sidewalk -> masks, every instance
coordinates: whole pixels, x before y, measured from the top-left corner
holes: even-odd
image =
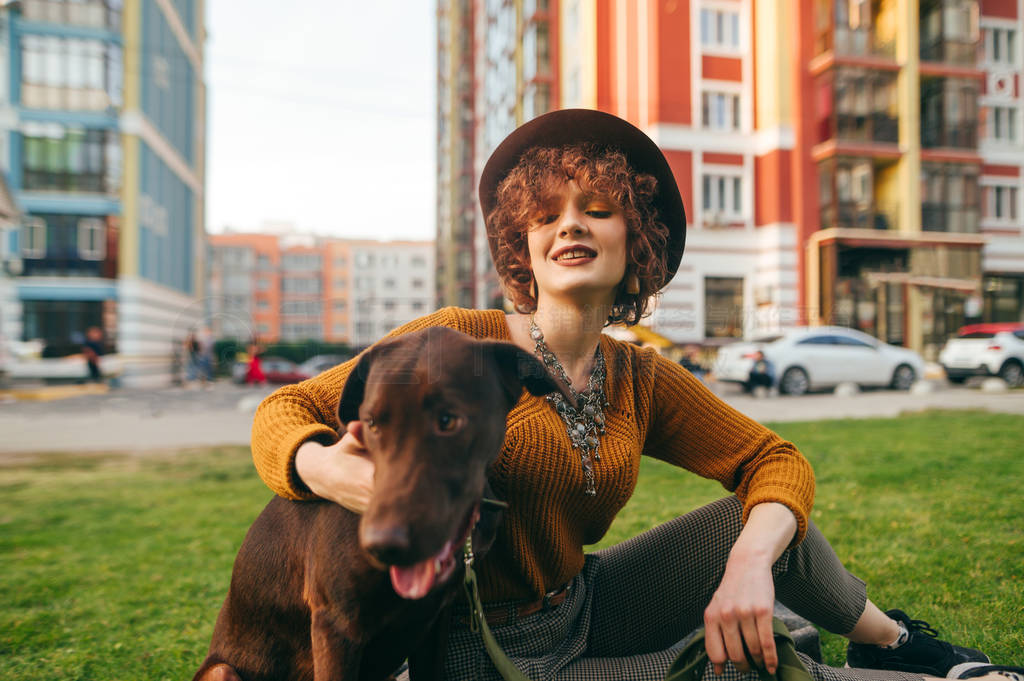
[[[89,394],[52,402],[0,402],[0,459],[15,459],[17,453],[113,451],[141,452],[203,446],[248,445],[254,411],[270,388],[247,388],[219,382],[213,390],[187,390],[180,388],[147,391],[122,389],[102,394]],[[949,387],[924,395],[890,391],[872,391],[841,398],[828,393],[793,397],[755,398],[746,396],[733,386],[714,387],[724,401],[761,423],[831,419],[887,417],[930,409],[972,409],[1024,415],[1024,390],[995,394],[962,387]]]

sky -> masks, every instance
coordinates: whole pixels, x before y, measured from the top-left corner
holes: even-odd
[[[434,239],[435,205],[435,0],[302,0],[295,2],[260,0],[207,0],[206,72],[208,95],[206,226],[211,233],[258,230],[267,221],[293,223],[300,232],[355,238]]]

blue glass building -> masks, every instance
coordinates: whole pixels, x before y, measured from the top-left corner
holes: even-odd
[[[20,272],[15,282],[21,317],[18,333],[23,340],[39,338],[55,353],[74,348],[89,325],[103,328],[110,344],[123,358],[126,382],[138,384],[167,382],[174,347],[201,318],[204,247],[205,104],[203,0],[22,0],[5,13],[9,114],[2,154],[10,190],[22,213],[21,228],[10,235],[9,251],[20,255]]]

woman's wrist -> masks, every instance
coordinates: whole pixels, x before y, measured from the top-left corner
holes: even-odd
[[[790,544],[797,529],[797,522],[795,516],[789,508],[779,503],[769,502],[752,507],[746,523],[730,553],[730,561],[736,560],[749,565],[766,565],[770,567],[782,554]]]
[[[294,462],[295,469],[300,482],[316,495],[321,496],[317,489],[316,481],[318,480],[318,466],[322,460],[325,447],[315,439],[311,439],[302,443],[296,451]]]

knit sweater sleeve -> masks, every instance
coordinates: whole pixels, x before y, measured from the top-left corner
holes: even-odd
[[[315,440],[325,445],[331,445],[338,441],[337,405],[348,376],[359,360],[358,356],[301,383],[282,387],[271,394],[259,405],[254,418],[251,439],[251,449],[257,471],[268,487],[280,496],[292,499],[315,499],[315,495],[303,484],[295,469],[295,455],[300,445],[309,440]],[[467,332],[467,316],[455,308],[444,308],[435,312],[402,325],[387,334],[386,339],[431,326],[446,326]]]
[[[814,496],[815,482],[811,465],[793,444],[724,403],[700,381],[678,364],[652,353],[642,363],[653,362],[653,371],[643,372],[652,377],[648,433],[644,453],[688,469],[704,477],[717,480],[727,489],[736,493],[744,506],[744,523],[751,509],[760,503],[777,502],[786,505],[797,519],[798,529],[793,544],[800,542],[805,534]]]

